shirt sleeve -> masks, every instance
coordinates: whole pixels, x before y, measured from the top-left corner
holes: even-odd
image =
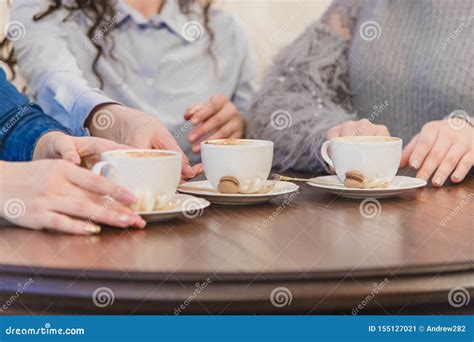
[[[85,122],[92,109],[99,104],[117,102],[112,100],[99,89],[90,85],[77,64],[74,54],[68,47],[66,33],[62,28],[64,18],[67,14],[62,9],[37,21],[32,20],[34,15],[43,12],[39,6],[31,6],[27,1],[15,1],[11,13],[11,19],[22,23],[25,27],[24,37],[13,42],[21,71],[27,82],[29,88],[36,97],[38,102],[44,110],[72,131],[76,135],[83,135],[87,133],[84,127]],[[88,48],[85,43],[84,49]]]
[[[31,161],[36,144],[41,137],[48,132],[53,131],[60,131],[68,134],[68,130],[52,118],[44,114],[40,107],[33,103],[25,96],[18,92],[14,86],[8,82],[4,71],[0,67],[0,160],[13,161]]]

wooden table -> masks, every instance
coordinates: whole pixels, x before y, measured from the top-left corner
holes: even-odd
[[[122,313],[167,313],[172,314],[209,313],[336,313],[357,314],[380,313],[404,314],[413,313],[473,313],[474,291],[474,254],[473,243],[474,181],[471,177],[461,185],[414,191],[392,199],[380,200],[375,212],[364,213],[360,208],[361,201],[344,199],[302,185],[298,194],[287,199],[257,206],[241,207],[212,206],[196,219],[149,225],[144,231],[105,228],[100,236],[80,237],[8,227],[0,228],[0,304],[9,303],[4,313]],[[466,293],[472,300],[458,308],[448,302],[450,290]],[[19,286],[26,290],[18,295]]]

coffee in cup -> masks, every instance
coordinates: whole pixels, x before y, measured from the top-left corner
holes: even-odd
[[[257,191],[262,188],[270,173],[272,165],[273,155],[273,142],[261,140],[243,139],[217,139],[205,141],[201,143],[201,154],[205,175],[214,188],[218,189],[221,179],[230,179],[235,180],[238,185],[238,192],[243,193],[249,193]]]
[[[100,162],[95,165],[92,170],[94,173],[103,175],[119,185],[129,190],[137,197],[137,201],[131,208],[137,212],[148,212],[165,207],[175,193],[181,176],[181,154],[173,151],[140,149],[130,150],[115,150],[102,153]]]
[[[325,162],[334,169],[340,181],[343,183],[347,180],[346,184],[355,184],[359,181],[361,187],[375,187],[388,184],[392,181],[398,170],[401,158],[402,148],[402,139],[394,137],[368,136],[351,136],[349,137],[338,137],[325,142],[321,148],[321,153]],[[327,150],[330,148],[331,157]]]

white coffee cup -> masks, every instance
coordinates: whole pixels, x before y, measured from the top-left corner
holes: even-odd
[[[388,183],[392,181],[398,170],[401,158],[402,148],[402,139],[394,137],[368,136],[353,136],[349,137],[337,137],[323,143],[321,149],[321,153],[324,161],[334,169],[341,182],[344,182],[347,171],[357,171],[363,174],[365,181],[369,183]],[[331,156],[327,152],[329,147]]]
[[[137,212],[148,212],[165,207],[175,193],[180,180],[181,172],[181,154],[173,151],[141,149],[132,149],[128,150],[120,150],[108,151],[101,154],[101,161],[94,165],[92,171],[96,174],[103,175],[119,185],[132,192],[139,199],[131,208]]]
[[[205,174],[213,187],[217,188],[221,178],[225,176],[234,176],[239,182],[239,192],[246,193],[255,192],[262,188],[270,173],[272,165],[273,155],[273,142],[261,140],[241,139],[219,139],[205,141],[201,143],[201,155]]]

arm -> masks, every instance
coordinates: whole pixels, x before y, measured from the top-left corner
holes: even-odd
[[[12,19],[24,23],[27,33],[24,38],[14,41],[15,48],[20,69],[27,82],[29,88],[36,96],[38,102],[45,111],[71,130],[74,135],[84,135],[86,132],[84,128],[84,122],[93,109],[100,104],[114,102],[101,91],[87,82],[78,66],[74,55],[68,48],[66,32],[61,27],[65,24],[61,21],[67,14],[63,11],[59,11],[38,21],[33,20],[34,15],[44,11],[26,1],[15,1],[11,15]],[[83,42],[85,47],[87,42]]]
[[[45,115],[39,107],[33,103],[26,97],[18,92],[14,86],[8,82],[4,71],[0,67],[0,160],[17,161],[26,161],[32,159],[36,144],[46,133],[53,131],[68,132],[65,128],[53,119]]]
[[[256,86],[255,82],[256,72],[255,58],[250,47],[249,35],[244,27],[236,17],[226,15],[227,23],[220,26],[230,30],[232,29],[228,43],[239,47],[238,53],[234,56],[233,61],[238,64],[238,76],[231,79],[232,83],[224,85],[224,88],[231,87],[231,94],[230,98],[221,94],[216,94],[206,101],[197,105],[188,108],[184,116],[185,120],[190,120],[194,127],[188,137],[189,142],[192,144],[192,150],[195,154],[200,152],[200,140],[206,139],[242,138],[246,122],[249,118],[249,110],[251,98],[255,91]]]
[[[326,12],[321,21],[314,24],[301,36],[278,55],[265,78],[261,89],[253,101],[251,111],[253,118],[249,125],[248,132],[250,137],[271,140],[275,143],[274,166],[280,169],[294,169],[318,171],[324,165],[318,149],[326,137],[326,133],[330,128],[354,117],[347,87],[347,63],[346,54],[348,49],[357,8],[347,1],[338,1]]]

